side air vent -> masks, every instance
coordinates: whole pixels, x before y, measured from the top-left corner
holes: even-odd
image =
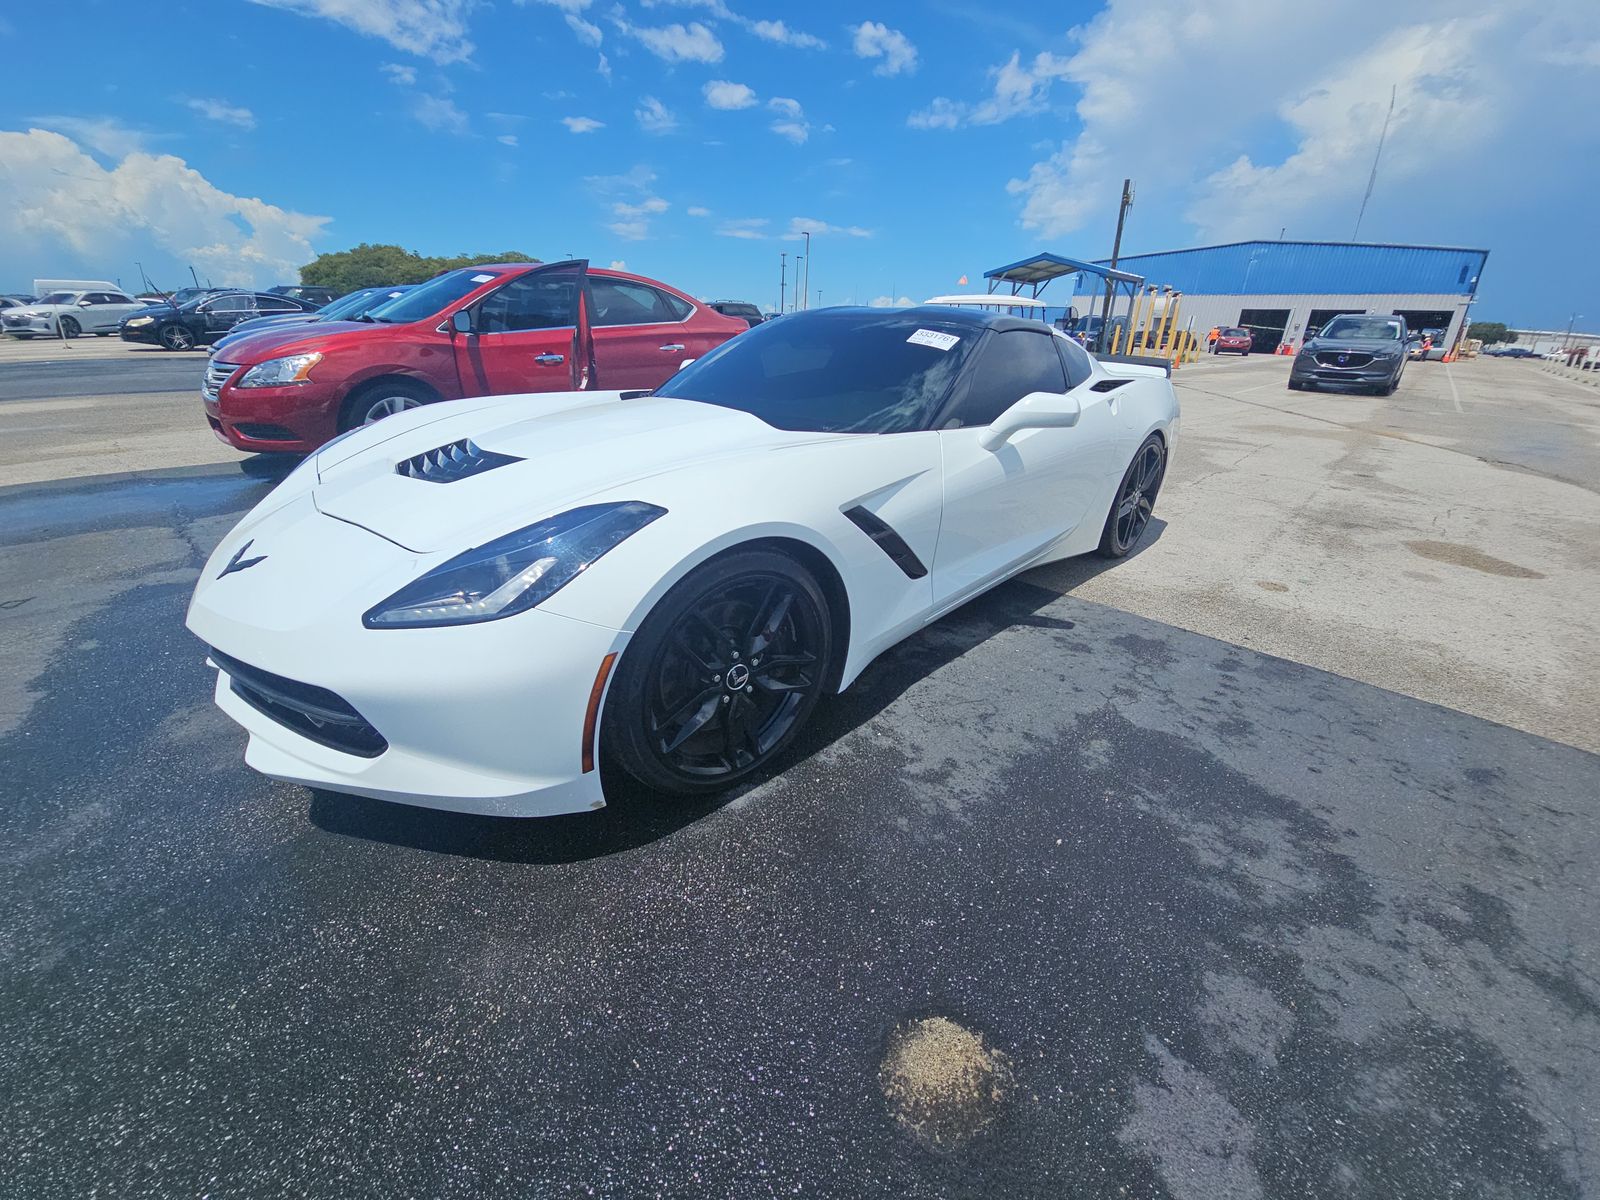
[[[1113,391],[1131,382],[1129,379],[1107,378],[1099,381],[1092,385],[1091,390],[1098,393],[1104,393]]]
[[[875,542],[878,546],[903,572],[909,579],[920,579],[927,575],[927,569],[911,548],[897,532],[880,518],[860,505],[844,511],[845,516]]]
[[[516,457],[483,450],[467,438],[426,452],[398,463],[396,473],[416,479],[438,483],[450,483],[522,460]]]

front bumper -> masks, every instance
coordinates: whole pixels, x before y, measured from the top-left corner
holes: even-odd
[[[275,718],[246,687],[236,690],[226,669],[219,669],[215,703],[250,734],[244,761],[268,776],[297,784],[458,812],[521,817],[588,811],[605,805],[598,771],[582,766],[584,721],[596,675],[607,654],[621,653],[629,634],[537,609],[503,620],[450,628],[370,631],[361,625],[361,612],[434,564],[373,534],[317,513],[308,493],[229,534],[204,570],[188,612],[187,626],[207,644],[240,663],[344,702],[382,736],[351,752],[300,733],[303,723]],[[218,573],[247,538],[265,559],[249,569],[217,578]]]
[[[1400,370],[1402,363],[1390,360],[1375,360],[1361,367],[1340,368],[1323,366],[1302,356],[1297,356],[1291,368],[1291,381],[1296,383],[1343,384],[1358,386],[1385,385],[1395,378]]]
[[[24,320],[13,318],[0,318],[0,331],[18,337],[53,336],[57,334],[54,318],[48,317],[37,317]]]
[[[311,453],[336,435],[340,393],[332,386],[312,382],[282,387],[239,388],[230,383],[222,385],[215,400],[202,393],[202,399],[208,423],[218,438],[235,448],[247,452]]]
[[[160,345],[157,333],[158,325],[153,322],[148,325],[129,327],[125,325],[118,327],[121,340],[134,343]]]

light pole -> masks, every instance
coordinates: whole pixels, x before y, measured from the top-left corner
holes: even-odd
[[[780,302],[777,308],[779,314],[783,314],[786,294],[786,268],[787,252],[780,252]]]
[[[1576,320],[1581,318],[1583,314],[1573,313],[1569,320],[1569,324],[1563,344],[1563,351],[1570,351],[1570,346],[1572,335]]]
[[[804,260],[804,256],[796,254],[796,272],[797,278],[796,287],[791,304],[791,311],[798,311],[801,305],[802,293],[801,266]]]
[[[804,297],[805,301],[804,307],[809,307],[809,271],[811,263],[810,236],[810,231],[805,231],[803,235],[805,243],[805,257],[806,261],[805,272],[805,293]]]

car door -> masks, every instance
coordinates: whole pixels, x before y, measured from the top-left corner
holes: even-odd
[[[583,296],[587,261],[571,261],[539,267],[515,276],[469,308],[471,332],[454,334],[456,359],[463,397],[586,389],[591,385],[591,351]]]
[[[1103,490],[1102,479],[1112,469],[1123,424],[1108,402],[1115,392],[1094,392],[1087,359],[1065,358],[1052,333],[1042,329],[992,332],[938,421],[945,483],[944,515],[932,571],[936,610],[953,606],[1040,554],[1086,520],[1099,520],[1105,515],[1088,512],[1091,502]],[[1022,429],[994,451],[979,444],[987,425],[1013,404],[1034,391],[1070,394],[1080,403],[1080,418],[1073,428]]]
[[[203,319],[202,340],[215,341],[240,322],[255,317],[253,298],[243,294],[225,294],[214,298],[200,306],[199,313]]]
[[[685,329],[694,307],[680,298],[639,281],[592,274],[588,280],[597,387],[605,389],[654,389],[672,376],[685,359],[698,356]]]

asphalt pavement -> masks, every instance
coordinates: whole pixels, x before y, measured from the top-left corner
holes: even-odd
[[[1131,561],[1033,571],[888,653],[833,701],[781,772],[714,805],[677,806],[625,790],[600,814],[518,823],[432,813],[271,783],[242,767],[242,734],[211,705],[211,675],[181,616],[203,556],[271,482],[224,464],[0,489],[0,960],[0,1103],[4,1196],[526,1196],[1577,1197],[1600,1190],[1600,911],[1594,892],[1600,759],[1581,750],[1083,598],[1182,543],[1164,522]],[[964,1031],[969,1041],[914,1038],[931,1027]]]

